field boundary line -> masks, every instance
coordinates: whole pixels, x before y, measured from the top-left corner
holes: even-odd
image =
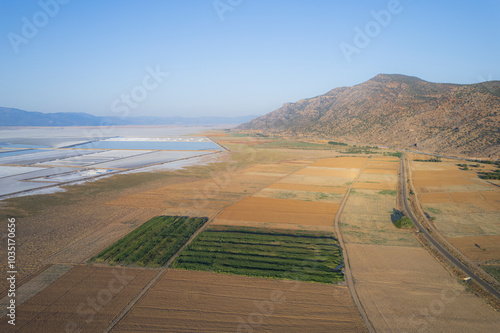
[[[352,182],[343,198],[338,211],[335,217],[335,230],[340,246],[342,247],[344,260],[346,282],[352,298],[357,308],[359,313],[363,320],[367,329],[371,333],[377,332],[376,331],[365,310],[360,300],[355,288],[354,281],[350,267],[349,259],[346,247],[341,233],[339,224],[340,222],[340,217],[347,201],[352,188],[359,178],[363,172],[366,167],[372,156],[369,156],[366,162]]]
[[[159,271],[139,292],[120,312],[117,316],[115,316],[108,326],[103,330],[104,333],[108,333],[124,318],[137,303],[151,288],[159,279],[161,277],[166,273],[167,269],[162,267]]]
[[[209,220],[193,234],[183,246],[168,260],[166,264],[161,267],[159,271],[139,292],[120,312],[109,324],[103,332],[106,333],[110,332],[132,309],[140,300],[146,293],[150,291],[154,284],[171,268],[169,267],[171,264],[178,256],[194,239],[201,232],[208,227],[209,223],[211,223],[219,213],[229,205],[228,205],[215,212]]]

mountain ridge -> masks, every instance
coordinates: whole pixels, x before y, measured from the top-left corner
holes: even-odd
[[[335,88],[322,95],[285,104],[280,108],[237,127],[235,130],[287,135],[321,137],[403,148],[413,147],[430,152],[477,156],[481,155],[496,156],[500,155],[500,133],[499,129],[500,111],[500,81],[489,81],[473,84],[435,83],[426,81],[419,78],[400,74],[380,74],[355,86]]]
[[[255,115],[226,117],[158,117],[148,116],[119,118],[121,117],[101,117],[92,115],[87,113],[72,112],[45,113],[33,111],[28,111],[12,108],[0,107],[0,126],[101,126],[124,125],[206,125],[229,124],[240,124],[248,121],[256,117]]]

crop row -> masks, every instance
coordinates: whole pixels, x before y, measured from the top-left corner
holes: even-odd
[[[91,259],[91,262],[105,262],[113,265],[117,264],[156,267],[162,266],[184,245],[194,232],[200,228],[207,220],[207,218],[191,218],[183,216],[159,216],[153,218],[136,229]]]
[[[174,268],[201,270],[244,275],[291,279],[329,283],[341,281],[344,275],[335,269],[343,262],[341,250],[337,241],[332,237],[319,232],[316,237],[311,233],[303,236],[286,232],[272,233],[267,230],[260,230],[256,229],[243,231],[226,227],[222,230],[212,228],[201,233],[180,255],[173,264]]]

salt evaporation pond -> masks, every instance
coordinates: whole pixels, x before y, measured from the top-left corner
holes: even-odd
[[[140,141],[118,140],[101,140],[103,141],[98,141],[81,144],[73,146],[70,148],[91,149],[103,149],[144,150],[218,150],[222,150],[218,145],[211,141]]]
[[[2,157],[15,156],[19,155],[35,153],[36,152],[40,152],[44,150],[38,149],[26,149],[22,150],[4,151],[0,152],[0,158]]]

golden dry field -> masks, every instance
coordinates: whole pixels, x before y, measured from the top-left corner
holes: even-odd
[[[367,313],[375,328],[379,332],[497,332],[500,328],[500,314],[475,295],[466,291],[464,286],[460,284],[422,247],[388,246],[361,244],[348,244],[347,248],[356,285],[356,290]]]
[[[391,212],[397,207],[396,198],[398,162],[387,169],[370,167],[371,159],[362,175],[354,185],[341,216],[341,231],[347,244],[347,250],[357,293],[364,308],[376,331],[381,332],[465,332],[495,332],[500,328],[500,314],[485,304],[483,300],[466,291],[462,285],[421,246],[410,230],[397,229],[392,223]],[[392,171],[391,176],[386,170]]]
[[[480,265],[487,264],[500,265],[499,243],[500,239],[500,187],[488,180],[479,178],[479,172],[492,171],[496,169],[494,165],[472,163],[445,159],[441,162],[425,162],[411,161],[411,169],[413,176],[416,196],[425,213],[430,217],[430,221],[441,234],[459,251],[468,258]],[[468,164],[468,171],[464,169],[456,164]]]
[[[262,197],[248,197],[234,204],[220,213],[217,218],[228,220],[240,220],[275,223],[284,223],[326,226],[333,225],[333,220],[339,205],[332,203],[311,202],[298,200],[266,198]]]
[[[347,287],[314,283],[246,277],[241,276],[170,269],[159,280],[116,327],[112,332],[160,332],[164,331],[243,332],[253,331],[264,332],[288,331],[293,332],[366,332],[363,322],[352,302]]]

